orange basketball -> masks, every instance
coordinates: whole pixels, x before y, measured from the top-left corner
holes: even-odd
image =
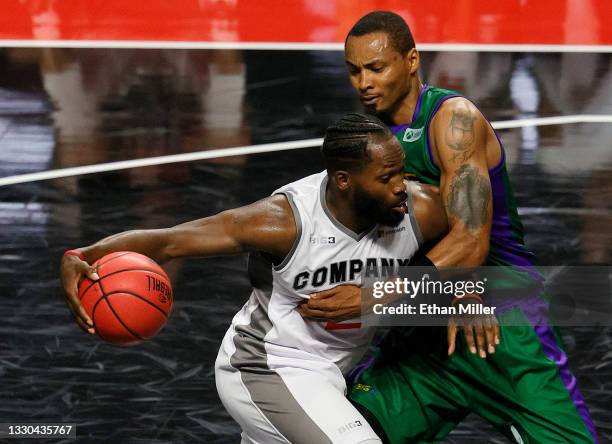
[[[93,321],[96,332],[103,340],[120,345],[132,345],[154,337],[166,323],[172,308],[173,296],[170,280],[165,272],[156,262],[144,255],[133,252],[116,252],[105,256],[92,265],[100,278],[97,282],[86,278],[79,283],[79,298],[84,308]]]

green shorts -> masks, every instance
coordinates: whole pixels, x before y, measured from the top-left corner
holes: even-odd
[[[550,326],[501,326],[501,344],[497,346],[496,353],[484,359],[470,353],[461,334],[454,356],[447,357],[446,329],[438,327],[394,327],[382,343],[374,361],[349,388],[350,399],[368,409],[378,420],[392,444],[417,443],[432,443],[440,441],[469,413],[476,413],[491,423],[514,442],[535,444],[570,443],[598,443],[596,433],[586,405],[567,366],[567,359]],[[525,316],[517,309],[512,309],[512,316]]]

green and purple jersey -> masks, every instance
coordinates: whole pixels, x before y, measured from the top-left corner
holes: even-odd
[[[598,442],[597,433],[587,407],[567,363],[567,356],[547,322],[547,313],[540,286],[536,284],[534,294],[519,291],[525,284],[542,282],[542,277],[534,267],[534,255],[525,247],[523,231],[506,168],[504,150],[500,139],[501,161],[489,170],[493,204],[493,213],[489,255],[483,265],[491,265],[502,271],[501,278],[487,284],[487,288],[510,289],[504,309],[498,305],[496,314],[500,324],[502,340],[495,353],[484,360],[469,352],[464,342],[458,342],[457,351],[451,358],[446,354],[446,329],[403,327],[392,328],[380,346],[376,355],[353,371],[349,396],[353,402],[367,409],[377,420],[392,444],[410,442],[437,442],[443,439],[468,412],[475,412],[493,424],[510,439],[523,443],[541,443],[566,442],[590,444]],[[439,186],[441,170],[434,164],[429,137],[429,126],[434,115],[447,99],[462,96],[456,92],[425,85],[420,93],[411,123],[390,127],[405,151],[405,172],[421,182]],[[516,317],[524,322],[514,323]]]
[[[523,225],[518,214],[516,204],[506,168],[504,148],[500,139],[501,158],[498,164],[489,170],[493,203],[493,216],[490,243],[490,251],[484,265],[509,266],[515,269],[529,270],[534,275],[534,255],[526,247],[524,242]],[[438,186],[440,182],[440,169],[434,164],[429,136],[429,126],[435,114],[446,100],[456,97],[462,97],[458,92],[425,85],[419,95],[411,123],[402,125],[392,126],[391,129],[401,144],[405,153],[405,172],[410,176],[421,182]]]

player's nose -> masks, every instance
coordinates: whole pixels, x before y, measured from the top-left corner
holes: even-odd
[[[406,200],[408,196],[406,190],[405,186],[399,185],[395,185],[392,189],[393,195],[397,198],[402,200]]]
[[[372,86],[371,82],[371,78],[363,69],[359,75],[359,81],[358,83],[360,92],[366,92]]]
[[[405,181],[403,180],[403,176],[398,176],[398,179],[393,180],[392,183],[392,190],[393,194],[397,196],[400,195],[404,195],[407,199],[407,189]]]

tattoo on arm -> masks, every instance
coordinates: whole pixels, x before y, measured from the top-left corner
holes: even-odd
[[[478,169],[470,165],[466,164],[460,167],[456,172],[454,177],[451,182],[449,192],[447,199],[447,206],[449,215],[464,223],[468,229],[474,230],[484,226],[487,220],[488,212],[488,204],[491,194],[491,189],[489,180],[478,173]]]
[[[471,150],[460,151],[453,153],[452,160],[454,162],[459,161],[459,163],[465,163],[471,158],[474,153],[474,149],[469,149]]]
[[[445,134],[445,141],[450,148],[454,150],[462,151],[470,147],[474,140],[474,125],[475,117],[473,117],[472,113],[466,110],[454,111],[450,123]]]

